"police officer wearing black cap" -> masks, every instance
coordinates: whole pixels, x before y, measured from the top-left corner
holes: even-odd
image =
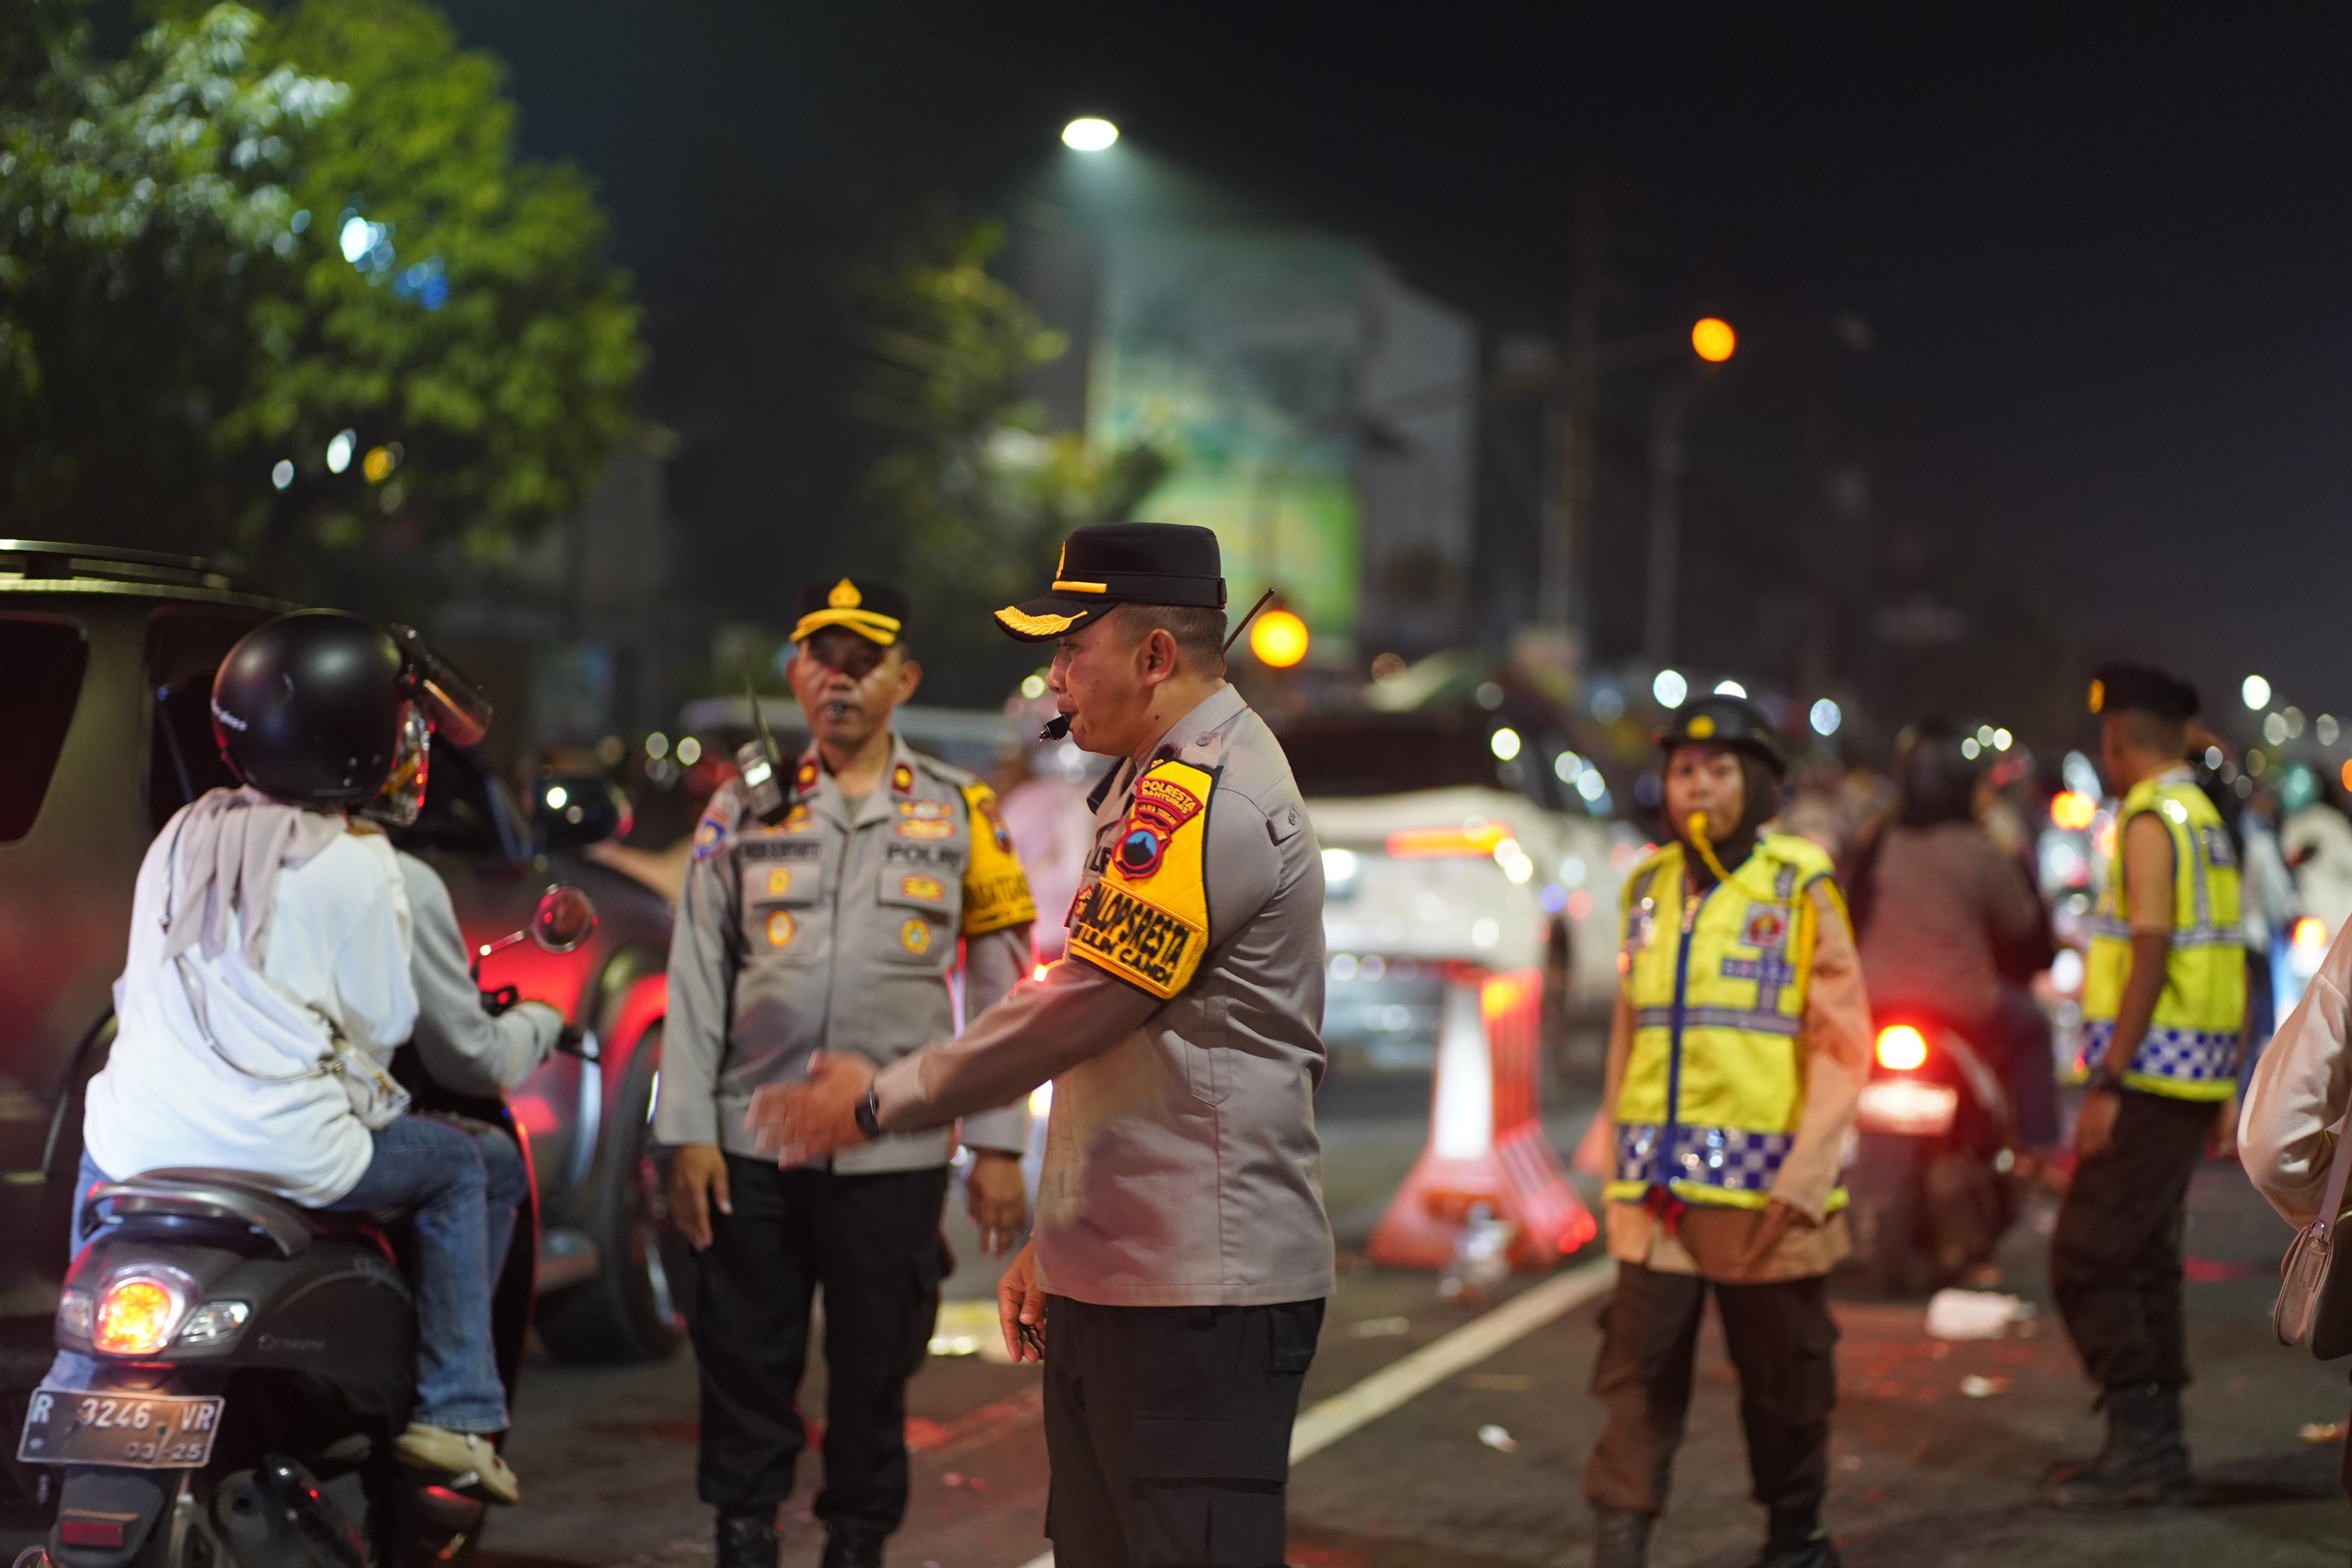
[[[908,1499],[903,1385],[927,1353],[944,1257],[938,1229],[951,1143],[947,1122],[785,1168],[759,1152],[743,1122],[756,1090],[799,1077],[820,1052],[882,1067],[954,1029],[950,977],[961,964],[966,1013],[985,1009],[1026,973],[1033,905],[989,788],[971,775],[910,749],[891,729],[892,710],[914,694],[921,671],[904,651],[905,598],[887,583],[848,577],[805,591],[788,675],[814,738],[796,760],[770,754],[764,730],[697,827],[672,943],[666,1040],[654,1132],[672,1148],[672,1215],[698,1250],[698,1291],[689,1320],[701,1378],[699,1495],[717,1509],[720,1568],[776,1568],[776,1509],[789,1492],[805,1433],[794,1402],[807,1349],[812,1291],[824,1287],[828,1374],[825,1482],[814,1509],[827,1532],[824,1568],[877,1565]],[[1026,1219],[1020,1157],[1029,1136],[1025,1100],[1009,1091],[963,1115],[961,1140],[974,1150],[969,1199],[985,1246],[1009,1249]]]
[[[1839,1558],[1822,1521],[1835,1374],[1825,1276],[1849,1249],[1839,1166],[1868,1064],[1869,1019],[1854,944],[1827,853],[1808,840],[1765,831],[1777,810],[1786,753],[1764,715],[1747,700],[1715,695],[1692,702],[1662,734],[1664,810],[1673,839],[1633,871],[1624,888],[1621,974],[1605,1072],[1603,1106],[1578,1164],[1608,1168],[1608,1241],[1619,1270],[1591,1385],[1607,1415],[1585,1481],[1595,1515],[1595,1568],[1644,1568],[1652,1524],[1662,1511],[1693,1387],[1693,1354],[1706,1299],[1714,1295],[1738,1379],[1754,1495],[1769,1514],[1760,1568],[1833,1568]]]
[[[2083,998],[2085,1091],[2076,1129],[2077,1164],[2052,1238],[2052,1289],[2105,1414],[2108,1437],[2098,1455],[2058,1467],[2044,1480],[2042,1499],[2055,1507],[2094,1509],[2181,1502],[2194,1494],[2179,1396],[2188,1376],[2180,1290],[2186,1194],[2198,1162],[2231,1115],[2246,1011],[2238,868],[2226,826],[2183,759],[2187,723],[2199,708],[2195,688],[2166,672],[2145,666],[2108,665],[2092,682],[2088,707],[2100,719],[2102,762],[2117,795],[2116,851],[2092,921]]]
[[[933,1125],[1055,1081],[1035,1237],[1007,1270],[999,1304],[1008,1350],[1045,1364],[1045,1424],[1053,1479],[1046,1527],[1062,1568],[1273,1568],[1283,1561],[1287,1451],[1298,1399],[1334,1276],[1311,1095],[1323,1072],[1323,884],[1319,852],[1281,746],[1223,677],[1224,593],[1213,532],[1176,525],[1114,524],[1073,532],[1047,593],[996,615],[1012,636],[1055,645],[1050,686],[1077,746],[1118,759],[1096,795],[1095,846],[1068,921],[1068,955],[965,1028],[876,1074],[864,1061],[828,1062],[810,1083],[764,1094],[752,1117],[788,1159]]]

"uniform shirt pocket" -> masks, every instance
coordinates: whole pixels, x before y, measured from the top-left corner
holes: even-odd
[[[1206,1104],[1221,1104],[1230,1092],[1233,1068],[1231,1060],[1229,1014],[1231,998],[1213,996],[1202,1002],[1198,1027],[1182,1031],[1191,1090],[1195,1098]]]
[[[942,855],[934,863],[912,864],[902,861],[886,865],[876,894],[880,927],[874,949],[879,960],[888,966],[913,966],[928,971],[944,971],[954,960],[961,904],[961,856]]]

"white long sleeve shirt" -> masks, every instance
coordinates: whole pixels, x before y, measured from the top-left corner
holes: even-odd
[[[173,838],[160,835],[142,863],[137,884],[126,967],[114,989],[119,1030],[107,1067],[89,1085],[84,1145],[101,1172],[118,1178],[164,1167],[215,1167],[250,1172],[301,1205],[332,1203],[353,1188],[373,1156],[372,1140],[334,1077],[303,1076],[330,1049],[323,1016],[333,1019],[349,1042],[384,1064],[415,1026],[419,1005],[411,973],[410,915],[394,852],[381,833],[361,829],[343,833],[303,865],[281,869],[272,890],[266,953],[258,970],[245,956],[241,923],[216,958],[194,946],[184,955],[215,1040],[237,1065],[220,1060],[197,1022],[187,985],[163,953],[163,913]]]
[[[2300,1228],[2318,1217],[2336,1144],[2331,1129],[2352,1103],[2352,927],[2340,928],[2302,998],[2263,1051],[2248,1085],[2239,1130],[2240,1159],[2255,1186],[2288,1223]]]

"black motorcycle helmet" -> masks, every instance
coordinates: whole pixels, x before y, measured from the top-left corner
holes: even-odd
[[[478,738],[488,724],[488,705],[406,627],[381,628],[341,612],[313,609],[281,616],[253,630],[233,647],[215,677],[212,699],[215,736],[224,757],[243,782],[275,800],[326,810],[359,810],[374,800],[413,743],[412,711],[418,712],[462,745]]]

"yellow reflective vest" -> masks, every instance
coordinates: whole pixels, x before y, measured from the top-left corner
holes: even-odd
[[[2165,980],[2148,1029],[2123,1079],[2127,1087],[2182,1099],[2221,1101],[2233,1091],[2246,1004],[2246,967],[2241,925],[2240,875],[2231,843],[2218,810],[2191,781],[2177,777],[2142,781],[2126,794],[2117,817],[2116,852],[2093,919],[2083,1002],[2084,1061],[2095,1061],[2111,1040],[2132,958],[2128,911],[2124,884],[2124,835],[2134,818],[2153,812],[2172,838],[2175,862],[2172,928]]]
[[[1802,1032],[1817,915],[1809,890],[1833,878],[1829,855],[1807,839],[1764,833],[1748,861],[1696,901],[1689,897],[1682,844],[1667,844],[1635,869],[1625,886],[1621,961],[1634,1026],[1615,1105],[1616,1173],[1606,1192],[1612,1200],[1636,1201],[1661,1185],[1685,1201],[1760,1209],[1790,1148],[1803,1113]],[[1841,1187],[1829,1199],[1832,1210],[1847,1200]]]

